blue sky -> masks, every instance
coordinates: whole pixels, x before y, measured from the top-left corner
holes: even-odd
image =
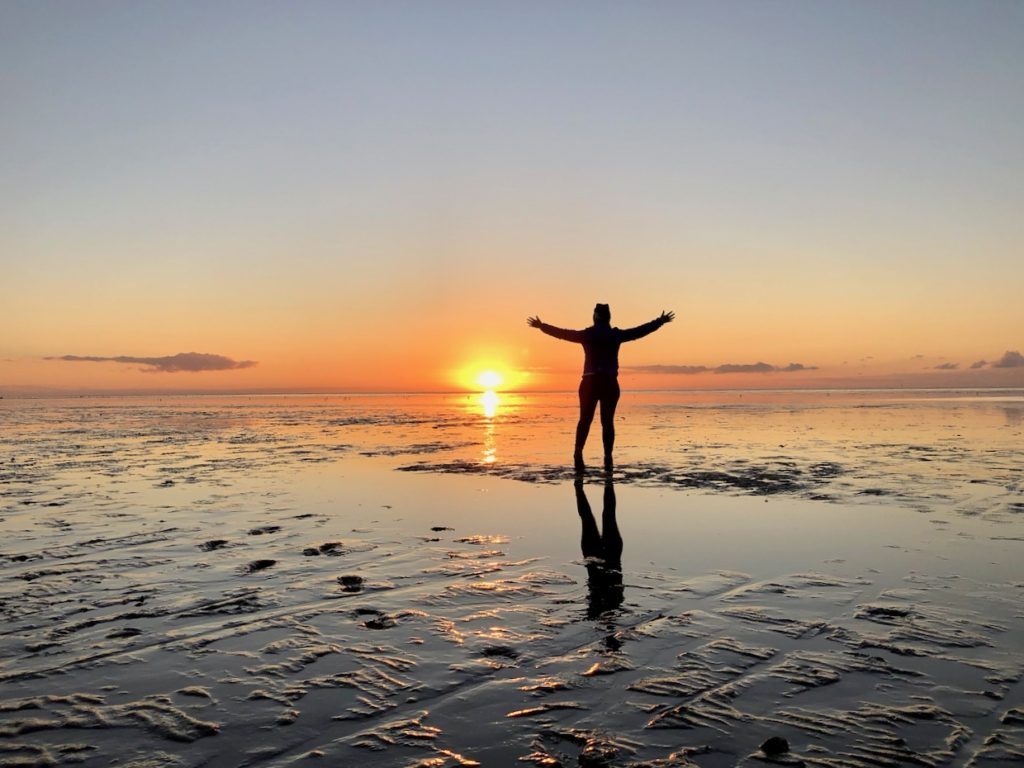
[[[692,327],[716,329],[713,338],[688,336],[686,349],[654,344],[643,364],[715,364],[772,359],[824,365],[873,353],[895,360],[912,354],[996,356],[1020,345],[1024,182],[1024,5],[1015,2],[353,3],[244,3],[6,2],[0,10],[0,94],[6,107],[0,126],[0,250],[13,331],[0,353],[12,359],[62,354],[152,356],[193,350],[300,365],[282,350],[298,347],[307,365],[331,338],[371,317],[381,337],[357,342],[344,354],[371,361],[371,346],[398,344],[411,319],[435,335],[452,334],[473,317],[481,332],[464,337],[466,349],[493,347],[506,357],[522,352],[511,322],[533,312],[572,319],[603,298],[639,321],[673,306]]]

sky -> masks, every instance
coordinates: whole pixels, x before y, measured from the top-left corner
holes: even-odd
[[[611,304],[613,324],[626,329],[673,309],[677,321],[620,351],[623,388],[863,386],[1024,386],[1024,4],[1017,2],[465,2],[69,2],[3,0],[0,9],[0,394],[58,391],[416,391],[474,389],[479,372],[494,369],[507,389],[571,389],[579,379],[582,351],[526,326],[528,315],[568,329],[587,326],[595,302]]]

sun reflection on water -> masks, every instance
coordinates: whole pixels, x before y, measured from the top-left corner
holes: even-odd
[[[483,406],[485,418],[492,419],[495,417],[499,400],[497,393],[492,390],[487,390],[481,396],[481,402]]]
[[[486,422],[484,438],[484,447],[482,461],[486,464],[493,464],[496,460],[496,445],[494,433],[495,428],[494,419],[496,415],[499,402],[499,398],[496,392],[492,390],[487,390],[481,394],[481,401]]]

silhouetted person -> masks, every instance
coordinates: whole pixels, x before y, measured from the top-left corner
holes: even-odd
[[[664,312],[657,318],[640,326],[624,330],[612,327],[609,304],[596,304],[593,314],[593,325],[583,330],[567,330],[544,323],[536,316],[528,318],[527,324],[557,338],[583,345],[585,356],[583,374],[579,388],[580,416],[576,431],[574,463],[577,470],[583,470],[583,451],[598,403],[600,404],[605,467],[610,470],[613,464],[614,432],[614,414],[621,392],[617,381],[618,365],[618,350],[622,343],[639,339],[653,332],[674,319],[674,312]]]
[[[616,500],[613,483],[609,477],[605,480],[602,516],[602,532],[599,531],[580,478],[574,482],[577,506],[582,528],[581,539],[581,548],[588,574],[588,602],[587,617],[592,620],[620,607],[624,598],[624,592],[621,562],[623,543],[616,521]]]

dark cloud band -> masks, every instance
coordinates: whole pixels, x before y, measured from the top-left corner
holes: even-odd
[[[997,361],[991,363],[992,367],[997,368],[1013,368],[1024,367],[1024,356],[1018,351],[1006,351],[1002,357]]]
[[[223,355],[189,352],[170,356],[156,357],[116,356],[112,357],[67,355],[50,357],[44,359],[74,362],[109,362],[140,365],[148,372],[162,372],[167,373],[216,371],[249,368],[257,365],[257,361],[236,361]]]
[[[992,361],[988,361],[984,359],[978,360],[972,363],[969,367],[972,371],[987,367],[1000,369],[1017,368],[1024,367],[1024,356],[1019,351],[1011,350],[1007,350],[998,360]],[[944,366],[936,366],[941,369]]]
[[[723,364],[713,368],[701,365],[658,365],[630,366],[625,369],[637,373],[690,375],[710,372],[717,374],[748,373],[782,373],[817,370],[817,366],[809,366],[799,363],[791,363],[782,367],[776,366],[763,362],[758,362],[753,364]]]
[[[705,366],[671,365],[647,365],[643,366],[629,366],[624,368],[632,372],[659,374],[678,374],[689,375],[707,372],[712,370]]]

